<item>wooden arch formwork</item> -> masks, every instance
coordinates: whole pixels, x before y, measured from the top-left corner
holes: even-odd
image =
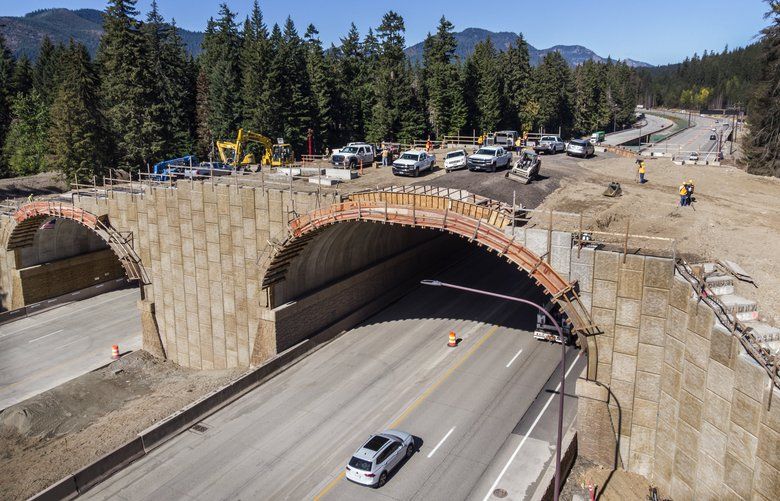
[[[443,231],[462,237],[497,254],[527,273],[567,315],[580,340],[580,344],[588,353],[588,379],[597,378],[598,356],[595,336],[599,331],[592,321],[588,310],[580,300],[574,285],[561,276],[549,263],[516,240],[514,233],[506,230],[514,223],[514,209],[506,211],[507,205],[485,199],[470,201],[445,195],[400,191],[389,189],[355,193],[346,196],[344,200],[297,217],[289,222],[289,233],[285,241],[275,249],[263,281],[263,288],[269,289],[276,283],[283,281],[292,261],[302,252],[303,248],[325,228],[343,222],[368,222]]]
[[[113,228],[110,224],[107,216],[98,216],[73,205],[46,201],[37,201],[21,205],[12,215],[15,224],[11,230],[5,243],[5,249],[9,251],[33,245],[35,235],[41,226],[48,220],[52,218],[70,219],[94,231],[100,238],[104,240],[118,258],[129,280],[139,282],[142,293],[145,286],[150,284],[148,275],[139,257],[133,248],[131,233],[122,233]]]

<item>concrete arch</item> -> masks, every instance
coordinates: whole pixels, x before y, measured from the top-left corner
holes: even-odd
[[[107,216],[99,217],[87,211],[70,204],[66,204],[44,201],[26,203],[21,206],[13,213],[12,217],[15,223],[8,234],[4,247],[7,251],[32,246],[37,232],[46,221],[52,218],[59,218],[73,221],[93,231],[106,243],[116,256],[124,269],[128,279],[140,283],[143,297],[143,287],[150,283],[148,274],[132,245],[132,234],[122,234],[110,225]]]
[[[334,252],[324,247],[334,240],[334,232],[348,234],[350,225],[345,224],[343,232],[334,228],[342,223],[379,223],[370,233],[378,233],[384,224],[421,229],[436,230],[461,237],[496,254],[526,272],[558,305],[568,316],[589,354],[588,377],[595,379],[598,365],[598,355],[594,335],[598,332],[591,320],[588,309],[580,302],[575,286],[562,277],[549,263],[516,240],[512,232],[507,231],[513,216],[485,204],[475,204],[442,196],[388,191],[374,191],[350,195],[346,200],[301,216],[289,222],[289,237],[274,253],[263,281],[263,286],[269,293],[269,303],[272,308],[288,300],[306,286],[300,285],[307,281],[314,286],[322,285],[322,280],[317,278],[316,270],[308,264],[297,264],[301,258],[316,256],[322,265]]]

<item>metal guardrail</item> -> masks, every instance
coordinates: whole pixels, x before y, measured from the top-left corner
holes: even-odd
[[[691,286],[696,296],[703,302],[712,309],[717,319],[723,327],[729,330],[732,336],[736,337],[749,355],[766,371],[773,386],[780,389],[780,365],[777,357],[767,350],[756,338],[751,328],[747,326],[738,319],[736,313],[730,313],[720,301],[708,294],[701,294],[706,286],[699,278],[695,276],[687,263],[680,259],[675,262],[676,270]],[[770,394],[768,405],[771,406],[773,390]]]

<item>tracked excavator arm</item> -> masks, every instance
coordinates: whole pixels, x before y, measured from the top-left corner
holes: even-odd
[[[273,144],[269,138],[261,134],[250,131],[245,131],[239,128],[235,142],[223,141],[219,141],[216,143],[221,161],[234,167],[241,165],[248,165],[255,162],[254,157],[251,153],[242,156],[246,147],[246,142],[254,142],[262,144],[264,149],[262,161],[262,165],[271,165],[271,159]]]

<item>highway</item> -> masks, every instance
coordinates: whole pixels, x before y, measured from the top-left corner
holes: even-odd
[[[20,319],[0,326],[0,409],[6,408],[101,366],[111,361],[111,345],[118,344],[121,352],[141,349],[140,315],[136,305],[139,294],[138,288],[116,290],[91,298],[73,302],[29,317]]]
[[[605,139],[601,144],[614,146],[623,144],[629,141],[636,141],[642,136],[655,133],[673,124],[671,120],[656,115],[646,114],[645,117],[647,124],[641,128],[632,128],[619,132],[607,135]]]
[[[361,325],[345,333],[247,395],[201,422],[205,430],[191,430],[179,435],[88,492],[87,499],[329,499],[414,499],[429,500],[484,499],[493,483],[518,494],[532,491],[554,452],[554,435],[548,435],[557,419],[557,398],[550,398],[558,381],[548,381],[558,365],[561,346],[533,340],[531,333],[536,315],[529,308],[445,289],[421,286]],[[376,491],[347,481],[342,477],[347,460],[370,434],[389,428],[404,429],[417,437],[418,451],[391,475],[386,486]],[[525,274],[477,249],[466,260],[432,278],[540,299],[539,294]],[[572,368],[566,394],[574,394],[574,379],[586,360],[582,356]],[[457,348],[446,347],[448,331],[454,330],[461,341]],[[567,427],[573,419],[575,398],[568,398]],[[579,352],[571,348],[569,356],[572,360]]]
[[[662,141],[642,151],[646,153],[664,154],[668,156],[674,156],[685,160],[691,152],[697,152],[702,160],[714,161],[716,156],[718,141],[710,139],[711,135],[722,132],[725,139],[731,129],[722,127],[723,119],[720,124],[715,122],[719,119],[706,116],[700,116],[695,114],[690,118],[696,125],[664,141]],[[668,112],[663,112],[687,119],[688,113]],[[716,129],[715,133],[712,128]]]

